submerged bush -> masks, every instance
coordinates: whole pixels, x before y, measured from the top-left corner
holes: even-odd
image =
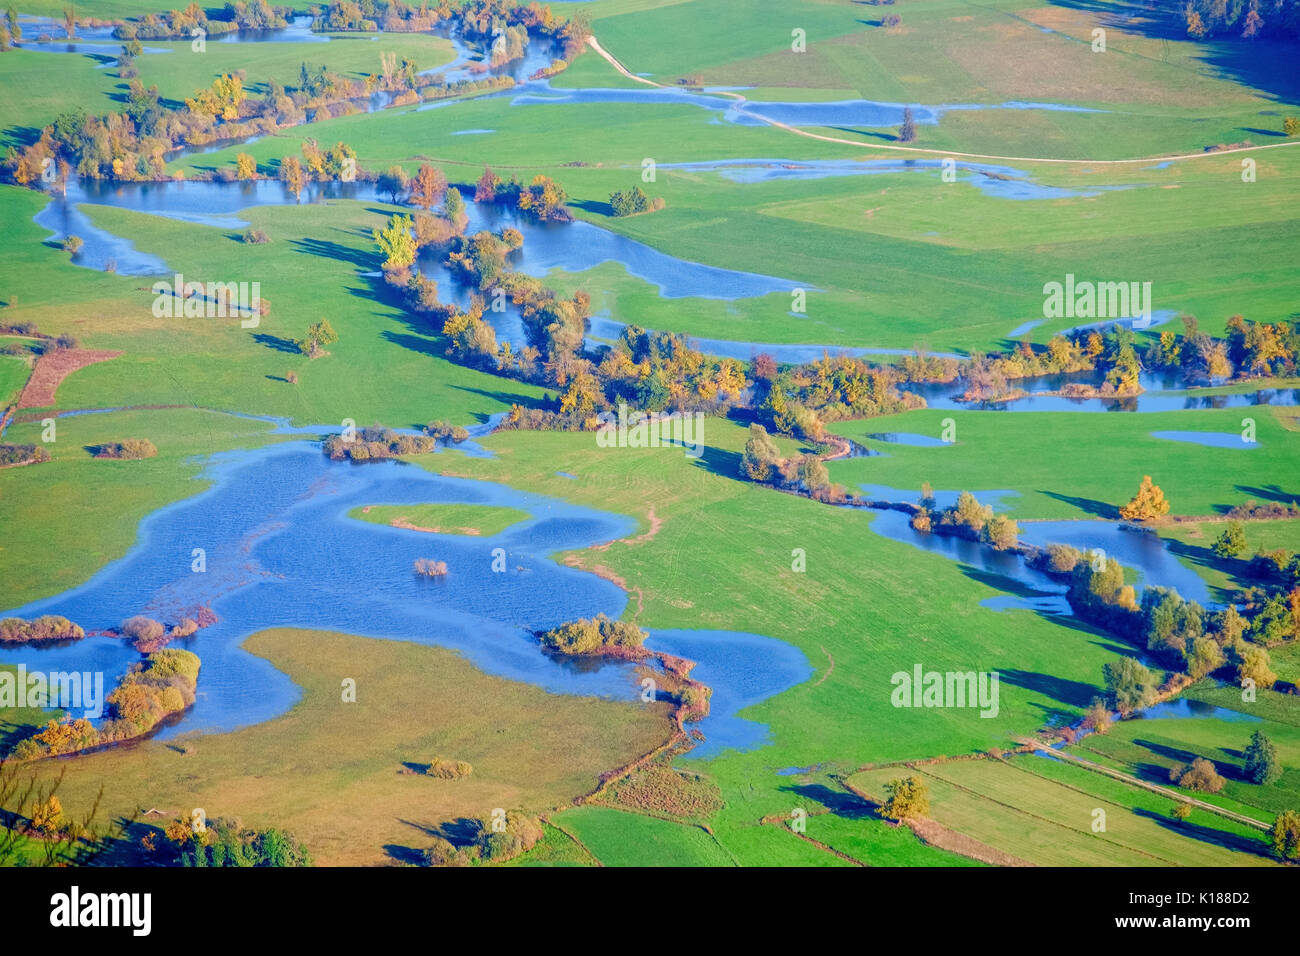
[[[82,628],[64,617],[55,615],[45,615],[29,621],[19,618],[7,618],[0,621],[0,643],[27,643],[58,640],[84,638],[85,632]]]
[[[632,648],[641,646],[647,634],[633,623],[613,620],[602,613],[591,619],[581,619],[563,624],[540,635],[543,647],[564,654],[573,656],[597,654],[616,648]]]
[[[448,572],[448,565],[443,561],[425,558],[415,559],[414,566],[415,573],[422,576],[431,577],[445,576]]]
[[[97,458],[136,460],[148,458],[156,456],[158,452],[156,446],[148,439],[129,438],[120,441],[101,444],[91,448],[92,455]]]

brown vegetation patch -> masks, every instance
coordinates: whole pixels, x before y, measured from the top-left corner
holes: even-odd
[[[906,821],[910,827],[923,842],[931,846],[986,863],[997,866],[1028,867],[1033,864],[949,828],[929,818],[922,818]]]
[[[639,769],[612,786],[605,796],[606,801],[634,810],[680,818],[708,818],[722,808],[723,802],[720,790],[712,781],[702,775],[676,770],[661,761]]]
[[[118,357],[122,351],[78,349],[59,349],[45,352],[37,359],[34,370],[20,396],[17,408],[49,407],[55,403],[56,390],[65,377],[82,368]]]

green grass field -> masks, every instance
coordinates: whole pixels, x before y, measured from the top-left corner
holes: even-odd
[[[959,833],[1000,848],[1032,864],[1056,866],[1210,866],[1267,864],[1263,842],[1246,827],[1228,823],[1208,812],[1196,809],[1186,822],[1168,817],[1173,802],[1081,769],[1031,755],[1008,761],[968,761],[920,768],[920,774],[930,791],[931,818]],[[878,795],[884,782],[902,774],[896,769],[861,772],[850,781],[862,790]],[[1094,830],[1094,821],[1104,821],[1105,831]]]
[[[732,865],[725,850],[705,831],[696,827],[608,808],[585,806],[556,815],[551,822],[573,836],[602,864],[608,866],[723,866]]]
[[[455,504],[425,504],[421,505],[377,505],[354,509],[349,512],[349,517],[372,523],[401,526],[414,526],[419,530],[447,534],[492,536],[521,521],[530,519],[531,515],[517,509],[503,507]]]
[[[1148,473],[1165,492],[1171,515],[1214,516],[1251,498],[1267,499],[1251,489],[1288,488],[1292,483],[1300,436],[1285,426],[1290,419],[1266,407],[1252,409],[1199,410],[1155,413],[1027,412],[925,410],[867,420],[835,423],[830,429],[888,454],[829,463],[830,478],[853,488],[862,483],[916,491],[908,500],[917,499],[922,482],[929,481],[934,488],[973,491],[1001,489],[1019,491],[1019,496],[1004,499],[1000,507],[1017,519],[1114,518]],[[1255,419],[1259,444],[1250,448],[1215,448],[1151,437],[1153,431],[1195,431],[1240,433],[1244,415]],[[945,418],[955,421],[955,443],[924,448],[867,439],[873,433],[909,432],[941,438]]]

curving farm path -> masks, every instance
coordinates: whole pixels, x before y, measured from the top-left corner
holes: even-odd
[[[1064,165],[1100,165],[1119,166],[1136,163],[1164,162],[1263,150],[1300,146],[1300,141],[1285,143],[1245,146],[1189,153],[1115,160],[1050,158],[972,153],[907,146],[876,144],[811,132],[801,129],[752,111],[745,111],[748,115],[771,126],[802,137],[872,150],[883,150],[957,158],[1026,163],[1042,163]],[[626,78],[653,87],[664,89],[677,89],[631,73],[622,63],[602,46],[593,34],[587,37],[587,44]],[[717,91],[714,95],[727,97],[740,102],[748,101],[743,95],[729,91]]]

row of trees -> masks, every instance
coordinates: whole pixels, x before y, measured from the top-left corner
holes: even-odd
[[[1185,0],[1182,10],[1182,17],[1188,37],[1199,40],[1222,36],[1235,36],[1247,39],[1270,36],[1292,39],[1300,38],[1300,0]]]
[[[226,4],[222,17],[209,17],[205,9],[195,2],[182,10],[175,9],[159,14],[148,14],[136,20],[126,22],[115,28],[113,35],[119,39],[132,40],[189,40],[196,35],[193,31],[200,30],[205,37],[213,37],[243,29],[278,29],[288,26],[286,17],[291,11],[291,7],[273,7],[264,0],[238,0]]]
[[[107,697],[108,719],[98,730],[88,719],[50,720],[42,730],[19,742],[12,750],[14,759],[21,761],[77,752],[93,747],[135,738],[148,732],[167,716],[182,711],[193,703],[200,663],[196,655],[180,649],[163,649],[150,654],[143,665],[135,665]]]

